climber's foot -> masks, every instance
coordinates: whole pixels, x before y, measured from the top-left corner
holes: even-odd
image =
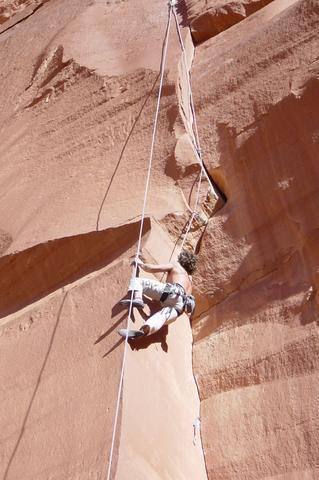
[[[123,338],[133,339],[138,338],[145,335],[145,333],[139,330],[134,330],[120,329],[118,332],[120,336],[125,337]]]
[[[134,307],[138,308],[143,309],[145,305],[143,301],[144,300],[137,299],[133,299],[132,302],[132,307]],[[130,307],[131,299],[124,299],[119,302],[122,305]]]

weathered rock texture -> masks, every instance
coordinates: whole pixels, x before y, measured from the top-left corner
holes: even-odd
[[[318,478],[318,386],[319,348],[318,325],[319,224],[317,212],[319,197],[318,181],[319,127],[319,3],[314,1],[285,2],[275,1],[263,10],[197,48],[193,70],[195,101],[198,107],[199,126],[206,163],[212,175],[219,180],[228,198],[228,204],[210,221],[202,242],[197,283],[203,299],[195,326],[194,365],[201,395],[204,449],[209,478],[215,479],[262,478],[299,479]]]
[[[8,30],[31,15],[37,10],[45,3],[50,0],[2,0],[0,7],[0,33]]]
[[[190,26],[194,42],[197,44],[207,40],[212,37],[217,35],[252,14],[272,1],[273,0],[185,0],[186,8],[186,16],[187,22]]]
[[[126,325],[127,313],[119,308],[118,302],[125,293],[131,272],[129,257],[135,254],[158,87],[159,68],[167,14],[162,2],[108,2],[51,0],[47,2],[8,2],[4,5],[0,43],[1,87],[0,139],[1,187],[0,218],[0,352],[1,389],[0,410],[0,477],[4,479],[100,479],[106,476],[124,344],[116,330]],[[199,415],[199,399],[192,371],[191,330],[187,317],[181,317],[179,322],[148,341],[136,344],[136,350],[129,350],[113,462],[112,479],[163,479],[206,478],[200,436],[193,445],[193,422]],[[174,159],[177,139],[185,134],[176,95],[180,54],[176,34],[172,31],[166,70],[143,241],[144,253],[153,261],[168,261],[174,247],[166,232],[150,216],[158,221],[167,215],[175,215],[186,221],[191,187],[199,171],[194,157]],[[143,322],[135,315],[136,324]]]
[[[1,478],[8,479],[34,478],[45,479],[105,479],[113,425],[123,351],[123,342],[115,331],[126,323],[127,312],[119,307],[118,302],[125,292],[125,284],[131,273],[127,256],[135,254],[130,245],[136,238],[136,224],[104,232],[104,266],[100,269],[80,278],[20,311],[4,318],[1,325],[1,401],[0,405],[1,431]],[[136,343],[136,350],[128,351],[123,402],[120,413],[119,432],[115,446],[112,478],[122,479],[169,478],[185,479],[190,474],[192,478],[205,479],[206,475],[199,438],[193,446],[193,422],[198,414],[199,401],[192,373],[191,344],[191,333],[186,315],[167,332],[167,328],[151,341]],[[166,235],[155,225],[156,236],[149,235],[144,245],[145,253],[163,250]],[[117,242],[123,242],[123,237],[127,242],[125,253],[115,248]],[[34,263],[32,267],[40,273],[46,266]],[[163,261],[160,252],[156,260]],[[167,249],[172,247],[167,240]]]
[[[318,64],[319,8],[318,1],[277,0],[235,25],[268,1],[223,3],[179,2],[182,24],[190,21],[196,41],[195,25],[204,25],[205,34],[195,49],[187,28],[183,33],[186,45],[187,66],[182,61],[176,34],[172,31],[143,238],[143,254],[151,261],[166,261],[173,255],[193,202],[199,170],[189,138],[193,125],[185,68],[191,69],[203,156],[209,172],[228,200],[219,211],[204,181],[200,194],[200,210],[186,243],[199,249],[200,267],[195,279],[198,308],[193,323],[194,348],[193,363],[200,398],[193,378],[190,327],[186,315],[157,335],[129,346],[112,473],[115,480],[256,479],[302,480],[318,478],[318,293],[319,284],[318,219],[319,69]],[[126,324],[126,314],[118,305],[131,274],[129,258],[135,254],[158,87],[158,76],[167,9],[163,1],[14,0],[1,3],[0,66],[0,190],[0,378],[0,475],[3,480],[98,480],[106,477],[124,343],[115,332]],[[200,399],[203,452],[198,431],[193,444],[193,422],[199,414]],[[134,318],[137,327],[143,320],[137,313]]]

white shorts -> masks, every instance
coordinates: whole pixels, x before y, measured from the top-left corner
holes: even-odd
[[[163,325],[171,323],[176,320],[176,319],[180,314],[179,312],[183,310],[184,304],[182,296],[177,294],[170,294],[162,303],[163,307],[161,310],[150,317],[145,324],[151,328],[149,334],[156,333]],[[138,277],[130,280],[129,291],[134,290],[146,295],[152,299],[159,301],[164,291],[166,284],[152,279]]]

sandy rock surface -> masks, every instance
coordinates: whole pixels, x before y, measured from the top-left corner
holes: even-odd
[[[0,60],[4,70],[0,96],[1,104],[1,190],[3,197],[1,204],[1,230],[12,237],[12,242],[5,252],[17,251],[45,241],[121,224],[138,216],[141,211],[158,86],[158,73],[167,12],[159,0],[151,7],[149,2],[141,3],[139,19],[135,14],[135,7],[130,3],[56,0],[47,3],[25,20],[2,34]],[[173,178],[165,173],[167,163],[174,151],[176,140],[174,125],[178,115],[175,91],[178,54],[176,35],[173,31],[165,78],[164,93],[158,128],[157,142],[148,210],[159,218],[172,210],[184,212],[184,199]],[[145,48],[145,35],[149,38]],[[21,58],[21,62],[15,63],[17,57]]]
[[[319,11],[317,2],[291,2],[290,6],[275,1],[254,15],[197,48],[193,68],[195,103],[199,106],[198,117],[202,145],[209,170],[222,187],[228,198],[227,204],[209,223],[201,247],[201,259],[197,285],[205,298],[202,302],[200,316],[195,323],[194,365],[202,402],[203,435],[205,455],[209,477],[214,479],[263,478],[307,479],[318,477],[318,341],[318,217],[316,213],[319,199],[318,180],[319,77],[318,72]]]
[[[47,0],[3,0],[0,4],[0,33],[12,27],[16,24],[23,20],[33,13],[44,4]]]
[[[106,478],[118,390],[118,384],[123,354],[123,339],[118,336],[117,329],[126,326],[127,311],[117,303],[126,294],[126,283],[132,272],[126,255],[134,255],[134,250],[129,244],[136,240],[136,223],[128,232],[109,230],[104,231],[104,246],[110,257],[104,256],[103,268],[81,276],[77,279],[16,313],[2,318],[0,326],[1,355],[0,368],[2,381],[0,409],[1,429],[1,478],[10,479],[33,478],[71,479]],[[128,348],[126,375],[119,419],[119,434],[116,438],[113,460],[112,478],[123,480],[128,478],[183,479],[189,475],[200,480],[205,479],[206,474],[200,438],[197,431],[194,444],[194,422],[199,414],[199,400],[192,372],[191,331],[187,317],[183,315],[178,322],[148,340],[136,342],[134,346]],[[143,243],[145,255],[158,251],[157,261],[163,261],[161,250],[167,236],[160,227],[152,227],[156,234],[151,233],[148,223]],[[124,237],[127,241],[125,253],[120,254],[117,243]],[[143,320],[135,313],[135,325],[139,327]],[[172,248],[168,239],[166,246]]]
[[[47,2],[13,2],[5,4],[0,43],[1,86],[0,143],[1,183],[0,222],[0,340],[1,344],[0,475],[3,479],[106,479],[124,345],[116,330],[126,325],[127,312],[117,304],[125,293],[131,273],[128,259],[135,254],[158,90],[159,70],[168,8],[161,2],[105,2],[52,0]],[[192,336],[188,318],[183,315],[178,323],[156,336],[129,349],[113,458],[112,479],[162,479],[207,478],[199,431],[194,432],[193,422],[199,417],[199,399],[192,371]],[[153,261],[168,261],[174,247],[167,233],[157,223],[170,213],[185,219],[192,185],[198,173],[192,153],[174,158],[179,137],[185,135],[176,92],[180,54],[176,33],[172,28],[165,73],[150,187],[144,225],[143,252]],[[136,324],[144,322],[135,312]]]
[[[185,0],[185,7],[186,14],[184,15],[185,21],[190,27],[194,41],[197,44],[205,41],[214,36],[215,36],[234,25],[271,2],[273,0],[189,0]]]

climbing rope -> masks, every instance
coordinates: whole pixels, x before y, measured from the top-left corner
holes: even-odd
[[[160,79],[156,110],[154,120],[152,137],[148,167],[143,203],[140,228],[137,248],[133,270],[131,279],[136,278],[138,269],[138,265],[137,261],[140,256],[147,198],[148,194],[156,136],[158,122],[160,103],[162,92],[170,29],[172,13],[174,17],[180,45],[182,52],[182,58],[184,63],[187,80],[188,92],[193,120],[193,125],[190,133],[196,157],[201,167],[194,206],[180,249],[182,250],[187,237],[197,213],[197,209],[200,196],[200,192],[203,175],[206,177],[211,190],[215,198],[219,198],[205,168],[202,158],[193,98],[189,71],[187,65],[186,53],[175,8],[176,8],[177,0],[169,0],[168,5],[168,17],[164,39],[161,63],[160,68]],[[126,334],[124,345],[124,350],[120,377],[118,391],[114,421],[113,425],[112,438],[108,465],[107,480],[110,480],[114,450],[118,420],[121,396],[122,392],[128,341],[128,333],[131,319],[133,296],[134,292],[132,289],[130,300],[129,310],[127,319]]]
[[[177,15],[175,7],[174,6],[173,12],[176,28],[181,49],[182,53],[182,57],[186,74],[191,110],[193,118],[193,123],[195,132],[194,134],[193,128],[190,133],[192,138],[192,141],[196,156],[198,161],[212,191],[217,200],[219,196],[207,172],[202,159],[202,156],[198,131],[198,128],[196,116],[193,96],[192,91],[190,75],[187,63],[187,59],[186,52]]]
[[[168,17],[164,39],[162,57],[160,69],[160,79],[156,110],[155,114],[149,160],[144,196],[142,211],[140,228],[137,249],[135,259],[136,260],[139,258],[141,249],[141,243],[143,231],[146,205],[149,187],[152,163],[153,158],[156,135],[159,114],[159,110],[163,84],[165,67],[172,14],[173,0],[168,5]],[[107,480],[110,480],[116,434],[120,404],[121,395],[122,391],[126,358],[128,341],[128,334],[132,311],[132,304],[134,291],[132,289],[130,300],[129,310],[127,320],[126,334],[124,346],[124,350],[118,392],[113,428],[107,476]],[[138,267],[137,262],[135,261],[132,275],[132,279],[136,277]]]
[[[197,215],[197,208],[199,203],[200,193],[201,186],[203,173],[203,169],[201,169],[198,181],[197,189],[196,193],[196,197],[192,213],[187,225],[186,231],[184,232],[183,239],[180,246],[179,251],[180,252],[183,250],[188,234],[192,226],[194,220]]]
[[[185,242],[194,220],[197,215],[197,210],[199,202],[201,186],[203,175],[205,176],[212,192],[215,198],[218,199],[218,195],[214,187],[203,163],[200,145],[197,122],[193,97],[189,69],[187,63],[187,59],[186,52],[176,11],[174,4],[172,9],[179,41],[182,53],[182,58],[187,79],[188,93],[193,121],[189,134],[190,133],[193,148],[197,159],[201,169],[198,182],[195,201],[191,217],[190,218],[185,232],[183,238],[179,251],[183,250]]]

